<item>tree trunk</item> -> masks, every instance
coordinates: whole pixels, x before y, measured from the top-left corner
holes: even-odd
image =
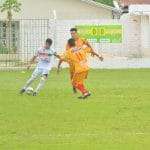
[[[7,17],[6,30],[6,45],[9,50],[9,54],[11,52],[12,46],[12,15],[11,11],[8,11],[7,13]]]

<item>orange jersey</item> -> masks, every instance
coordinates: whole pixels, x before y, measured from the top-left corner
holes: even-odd
[[[88,48],[88,47],[77,49],[79,48],[75,47],[70,49],[69,49],[64,53],[63,58],[64,59],[70,64],[71,63],[74,67],[74,73],[79,73],[84,72],[89,70],[89,69],[87,61],[87,54],[91,52],[91,48]]]
[[[83,46],[84,44],[85,46],[87,42],[86,39],[80,38],[79,37],[76,41],[76,45],[78,48],[82,48]]]
[[[80,49],[80,48],[84,47],[82,46],[85,45],[87,42],[87,40],[79,37],[75,42],[76,43],[76,47]],[[75,67],[73,63],[70,61],[69,63],[70,69],[70,73],[73,74],[74,72]],[[66,48],[66,50],[70,49],[67,43]],[[72,75],[71,74],[71,76],[72,76]]]
[[[87,43],[87,40],[79,37],[75,42],[76,44],[76,46],[79,50],[82,46],[83,48],[83,45]],[[71,80],[75,72],[75,67],[72,61],[67,62],[69,63],[70,72],[71,78]],[[68,45],[68,43],[66,46],[66,50],[70,49]]]

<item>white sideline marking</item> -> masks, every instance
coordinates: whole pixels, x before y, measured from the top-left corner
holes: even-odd
[[[140,132],[135,134],[139,135],[146,134],[141,132],[140,134]]]

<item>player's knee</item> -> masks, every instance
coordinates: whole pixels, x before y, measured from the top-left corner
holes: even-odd
[[[46,81],[47,80],[47,76],[42,76],[41,79],[42,81]]]
[[[77,85],[76,81],[72,81],[72,85],[75,86]]]

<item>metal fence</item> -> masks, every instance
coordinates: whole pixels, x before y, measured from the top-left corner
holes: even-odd
[[[11,22],[8,22],[4,20],[0,20],[0,69],[17,69],[26,67],[30,59],[38,48],[42,46],[46,38],[50,36],[49,31],[49,19],[18,19],[20,20],[15,20]]]
[[[144,68],[150,67],[150,61],[149,57],[144,57],[143,52],[141,45],[141,28],[140,17],[136,18],[138,17],[126,20],[115,20],[111,19],[99,20],[57,20],[51,19],[53,20],[47,19],[21,19],[12,21],[9,25],[5,20],[0,20],[0,70],[21,69],[25,69],[29,61],[34,54],[36,50],[44,44],[45,39],[49,37],[53,39],[54,42],[53,47],[55,51],[59,52],[64,51],[67,39],[71,37],[70,36],[69,29],[77,25],[104,25],[121,24],[123,27],[123,39],[122,43],[99,43],[91,41],[91,44],[98,53],[102,52],[106,60],[102,63],[100,63],[96,60],[90,58],[90,63],[91,67],[96,68]],[[55,63],[56,65],[57,59]]]

